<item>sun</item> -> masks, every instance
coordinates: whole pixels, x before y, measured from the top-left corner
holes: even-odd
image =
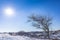
[[[5,15],[9,16],[13,16],[14,14],[14,10],[11,8],[6,8],[4,11]]]

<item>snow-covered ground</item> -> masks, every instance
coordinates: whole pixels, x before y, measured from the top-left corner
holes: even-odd
[[[47,39],[42,39],[32,38],[24,36],[12,36],[8,34],[0,34],[0,40],[49,40]]]

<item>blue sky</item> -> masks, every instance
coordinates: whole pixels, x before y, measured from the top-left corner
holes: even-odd
[[[37,29],[33,27],[32,27],[30,23],[27,23],[28,17],[29,16],[34,13],[35,14],[41,15],[45,15],[53,17],[52,24],[53,22],[52,26],[51,24],[52,30],[56,30],[60,29],[60,1],[58,0],[0,0],[0,32],[11,32],[24,31],[35,31],[39,29]],[[3,12],[4,8],[5,8],[9,7],[13,9],[14,9],[15,13],[15,16],[13,17],[8,17],[4,16],[4,10]]]

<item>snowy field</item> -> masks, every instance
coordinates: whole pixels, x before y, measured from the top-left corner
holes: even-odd
[[[0,34],[0,40],[49,40],[47,39],[43,39],[31,38],[24,36],[12,36],[8,34]]]

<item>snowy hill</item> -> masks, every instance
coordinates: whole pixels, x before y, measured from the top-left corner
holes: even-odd
[[[44,39],[43,36],[44,38],[43,34],[44,35],[43,33],[45,32],[21,32],[17,33],[13,32],[14,33],[0,33],[0,40],[47,40],[49,39]],[[52,31],[54,32],[50,33],[50,38],[55,39],[60,39],[60,31]],[[42,37],[43,39],[41,39]],[[10,35],[11,34],[13,35]],[[39,37],[39,38],[38,39],[38,37]]]
[[[8,34],[0,34],[0,40],[45,40],[45,39],[43,39],[31,38],[24,36],[12,36]],[[46,40],[49,40],[47,38]]]
[[[7,33],[13,36],[22,36],[23,38],[23,36],[31,38],[38,38],[36,39],[40,38],[38,39],[44,39],[44,34],[45,36],[44,32],[34,31],[36,32],[19,32]],[[54,39],[57,38],[55,39],[60,39],[60,30],[56,30],[58,31],[50,31],[50,38]]]

